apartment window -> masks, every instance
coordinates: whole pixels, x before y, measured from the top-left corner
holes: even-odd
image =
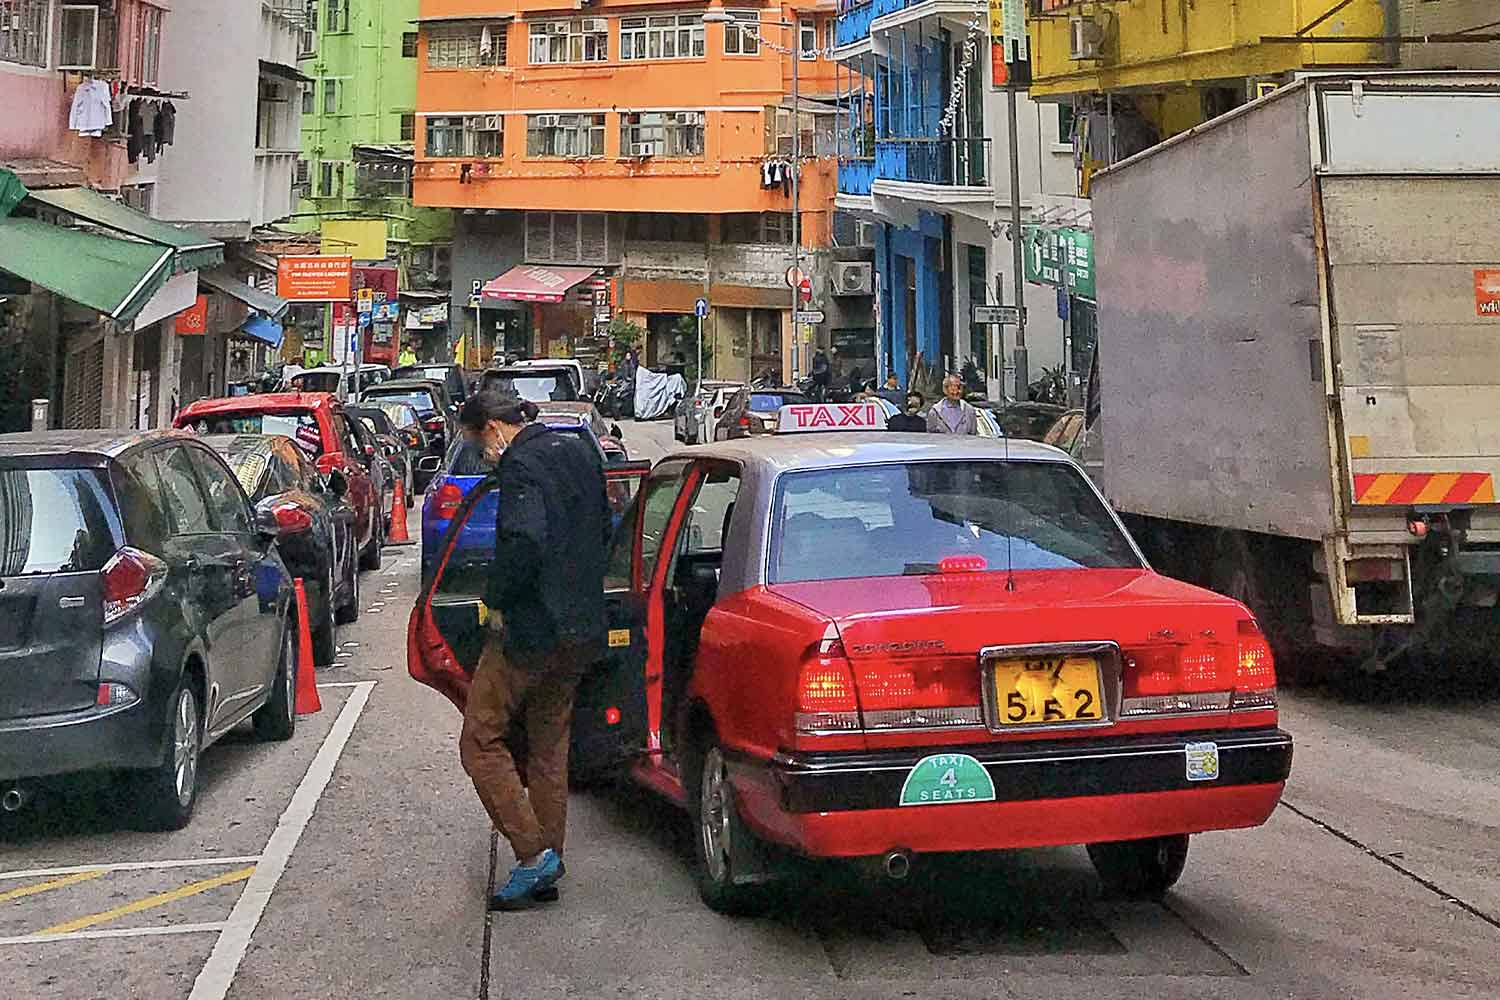
[[[1074,107],[1071,103],[1065,104],[1056,104],[1057,114],[1057,125],[1058,131],[1057,142],[1061,145],[1072,146],[1075,117]]]
[[[824,37],[823,50],[830,56],[836,44],[836,27],[837,19],[834,17],[828,17],[824,23]]]
[[[525,217],[525,260],[529,262],[569,264],[604,264],[610,261],[608,238],[608,218],[604,213],[526,212]]]
[[[399,141],[404,142],[410,142],[414,141],[415,135],[415,114],[409,113],[400,114],[399,131]]]
[[[403,32],[401,45],[403,58],[414,58],[417,56],[418,44],[418,34],[415,32]]]
[[[355,166],[355,196],[363,198],[405,198],[411,195],[411,178],[409,166],[399,162],[367,162],[357,162]]]
[[[138,8],[136,33],[134,41],[134,62],[139,84],[152,85],[158,83],[163,15],[162,10],[141,4]]]
[[[704,113],[700,111],[682,111],[678,112],[642,112],[621,114],[621,156],[651,156],[685,158],[700,157],[704,154]]]
[[[820,116],[804,111],[800,116],[800,142],[797,152],[804,158],[834,154],[833,116]],[[793,112],[788,108],[767,109],[768,114],[775,110],[775,146],[766,150],[768,154],[788,157],[793,154],[792,132],[793,128]]]
[[[759,53],[760,45],[759,32],[760,12],[756,10],[729,10],[724,13],[734,18],[737,23],[724,24],[724,52],[730,55],[755,55]]]
[[[625,60],[639,60],[702,57],[706,51],[702,15],[673,15],[622,18],[620,25],[620,59]]]
[[[503,156],[503,114],[431,117],[427,120],[426,143],[426,156],[439,158],[475,157],[490,158]]]
[[[310,183],[310,165],[308,161],[299,157],[295,164],[294,185],[294,189],[305,192]]]
[[[437,70],[505,66],[507,59],[507,26],[502,22],[430,28],[427,33],[427,68]]]
[[[99,37],[100,10],[97,6],[65,5],[61,8],[59,61],[57,68],[69,70],[91,70],[96,68],[97,45]]]
[[[578,18],[574,19],[541,21],[529,23],[529,63],[534,64],[554,64],[607,61],[608,55],[608,21],[603,18]]]
[[[626,221],[626,232],[628,240],[650,242],[684,242],[701,244],[707,241],[707,217],[701,214],[658,212],[635,212],[628,215]]]
[[[815,21],[809,19],[799,20],[799,49],[802,60],[817,59],[817,34]]]
[[[723,242],[731,244],[790,244],[791,218],[790,213],[731,213],[723,217]]]
[[[329,33],[342,33],[348,31],[349,7],[349,0],[326,0],[326,14],[325,31]]]
[[[48,46],[50,11],[50,0],[0,0],[0,61],[4,61],[45,68],[48,64]]]
[[[324,114],[336,114],[339,110],[339,80],[323,80],[324,91],[323,110]]]
[[[324,197],[331,197],[336,194],[334,187],[335,182],[334,163],[327,161],[320,163],[320,180],[318,194]]]
[[[318,14],[318,0],[306,0],[304,8],[304,16],[300,33],[299,56],[310,56],[316,53]]]
[[[604,113],[594,114],[563,114],[529,115],[527,119],[527,157],[579,157],[602,156],[604,152]]]
[[[315,84],[311,83],[304,83],[300,85],[301,107],[301,113],[306,116],[312,116],[315,112],[315,103],[316,99],[315,90]]]

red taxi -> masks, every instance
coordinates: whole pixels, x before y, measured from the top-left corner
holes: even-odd
[[[338,398],[328,393],[285,392],[198,400],[183,408],[174,419],[174,427],[195,429],[201,434],[277,434],[289,437],[313,460],[320,475],[341,474],[354,514],[354,531],[359,549],[360,569],[378,569],[381,564],[384,529],[383,510],[366,460],[374,453],[366,454],[354,418],[346,414]]]
[[[875,858],[896,878],[924,853],[1083,844],[1110,890],[1155,896],[1177,881],[1192,833],[1261,825],[1279,801],[1291,763],[1292,739],[1278,728],[1274,666],[1267,642],[1243,604],[1154,573],[1096,489],[1064,453],[1030,442],[854,430],[884,426],[871,404],[784,406],[777,435],[698,447],[668,455],[651,470],[613,540],[607,584],[609,655],[578,691],[572,749],[575,774],[624,764],[631,778],[685,808],[695,823],[700,894],[716,910],[743,911],[758,903],[780,847],[807,857]],[[414,611],[409,639],[410,671],[461,705],[481,642],[476,607],[484,582],[479,566],[448,568],[444,552]]]

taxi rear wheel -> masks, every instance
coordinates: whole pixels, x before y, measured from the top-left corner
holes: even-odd
[[[1107,892],[1112,895],[1134,898],[1158,899],[1177,882],[1184,870],[1189,844],[1189,835],[1183,834],[1138,840],[1089,844],[1086,850]]]
[[[763,911],[767,901],[765,886],[757,884],[737,884],[734,858],[745,857],[755,838],[739,817],[723,754],[717,745],[709,741],[694,754],[691,790],[695,793],[691,799],[694,830],[696,873],[701,898],[712,910],[731,915],[750,915]]]

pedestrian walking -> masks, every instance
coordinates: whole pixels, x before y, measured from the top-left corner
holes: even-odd
[[[943,397],[928,411],[926,422],[928,432],[961,435],[976,435],[978,419],[976,409],[963,398],[963,381],[960,375],[951,372],[943,381]]]
[[[471,440],[497,459],[497,493],[503,498],[497,514],[495,554],[480,614],[488,632],[470,692],[460,739],[460,758],[496,828],[509,842],[517,859],[506,883],[490,901],[490,909],[513,910],[555,898],[555,885],[562,876],[568,783],[568,756],[574,692],[586,669],[603,655],[605,630],[603,582],[610,525],[602,464],[575,439],[535,422],[537,406],[486,391],[466,401],[459,418]],[[507,741],[515,722],[525,734],[527,751],[525,787]]]
[[[904,411],[889,418],[887,424],[887,429],[892,431],[913,432],[922,433],[928,430],[927,419],[920,415],[920,411],[925,401],[922,395],[914,391],[906,394]]]

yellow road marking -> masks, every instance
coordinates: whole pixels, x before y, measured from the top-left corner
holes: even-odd
[[[99,914],[83,917],[34,932],[37,936],[71,933],[125,916],[172,903],[217,888],[249,879],[256,869],[252,866],[213,878],[188,884],[173,890],[153,895]]]
[[[1419,504],[1435,504],[1443,502],[1449,492],[1460,480],[1461,475],[1456,473],[1441,473],[1434,475],[1428,483],[1418,494],[1413,502]]]
[[[1404,474],[1394,473],[1384,473],[1379,475],[1375,481],[1358,500],[1357,503],[1376,505],[1384,504],[1389,497],[1401,484],[1404,480]]]
[[[102,870],[94,870],[74,874],[0,893],[0,903],[3,903],[71,885],[98,877],[106,873]]]

